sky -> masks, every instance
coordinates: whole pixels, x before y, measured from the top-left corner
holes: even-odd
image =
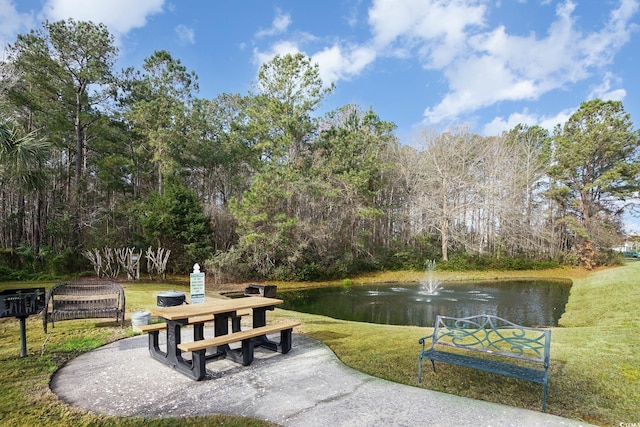
[[[261,64],[279,54],[302,52],[318,64],[324,84],[335,83],[335,90],[326,99],[319,114],[352,103],[373,111],[382,119],[397,124],[396,134],[403,144],[413,144],[421,129],[446,130],[460,125],[482,135],[498,135],[518,124],[539,125],[552,131],[555,125],[564,123],[582,102],[595,98],[622,101],[637,130],[640,117],[640,0],[272,0],[0,0],[0,49],[17,36],[41,27],[42,22],[71,18],[104,23],[115,37],[119,52],[117,68],[138,67],[156,50],[167,50],[198,76],[200,98],[213,98],[223,93],[247,94],[251,90]],[[640,233],[640,219],[632,230]]]

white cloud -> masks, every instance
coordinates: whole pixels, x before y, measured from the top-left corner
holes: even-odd
[[[444,72],[449,82],[451,90],[434,109],[427,109],[425,115],[432,124],[457,116],[461,112],[470,111],[505,100],[534,99],[538,94],[535,80],[521,78],[499,58],[488,56],[472,57],[458,63],[456,67],[452,67]]]
[[[471,0],[373,0],[369,12],[368,20],[372,35],[371,39],[358,45],[334,40],[311,54],[312,59],[319,64],[322,79],[326,83],[352,79],[378,58],[386,56],[418,59],[424,68],[442,72],[448,84],[448,90],[436,105],[426,108],[424,112],[426,125],[457,121],[466,114],[503,101],[536,100],[545,93],[588,78],[598,69],[602,69],[610,64],[616,52],[629,38],[635,27],[631,20],[638,10],[638,0],[622,0],[618,8],[613,11],[601,30],[585,34],[576,28],[575,5],[572,0],[565,0],[556,7],[556,17],[543,34],[511,35],[504,25],[488,29],[489,3]],[[267,51],[254,50],[254,59],[257,64],[270,60],[274,55],[301,52],[308,41],[317,39],[310,35],[295,34],[270,46]],[[285,33],[292,23],[289,15],[278,12],[270,28],[256,33],[260,36]],[[602,86],[593,91],[612,99],[626,95],[622,89],[611,90]]]
[[[270,44],[266,50],[262,50],[257,47],[253,49],[253,63],[259,67],[264,63],[270,61],[274,56],[279,55],[281,56],[289,54],[304,53],[301,48],[301,45],[311,40],[315,40],[315,36],[303,32],[299,32],[288,38],[280,39]],[[286,33],[292,22],[290,15],[279,11],[274,19],[270,28],[265,30],[261,30],[256,33],[256,38],[260,38],[266,36],[271,36]]]
[[[354,2],[352,2],[349,11],[347,18],[346,16],[346,21],[350,27],[355,28],[358,23],[358,10],[362,1],[363,0],[357,0]]]
[[[364,68],[375,60],[376,56],[376,52],[371,48],[362,46],[355,46],[344,49],[338,45],[334,45],[320,51],[312,56],[312,61],[318,63],[321,79],[325,85],[341,80],[347,80],[354,76],[359,74]]]
[[[591,99],[598,98],[604,100],[618,101],[622,101],[625,97],[626,93],[625,89],[621,88],[617,89],[612,89],[612,84],[620,85],[620,79],[615,76],[610,72],[607,72],[603,78],[603,81],[598,85],[593,88],[588,98]]]
[[[513,129],[516,125],[521,124],[532,126],[538,124],[538,120],[537,116],[530,114],[526,109],[521,113],[512,113],[506,120],[502,117],[497,117],[492,121],[484,126],[483,130],[483,134],[487,136],[494,135],[499,135],[503,132]]]
[[[450,89],[435,106],[425,108],[426,124],[435,124],[445,121],[451,121],[467,113],[504,101],[535,100],[545,93],[588,78],[598,69],[603,69],[611,63],[618,49],[626,43],[637,26],[631,20],[638,10],[638,0],[621,0],[618,8],[614,9],[601,30],[584,34],[576,27],[575,2],[566,0],[556,7],[556,18],[549,26],[545,34],[513,35],[503,26],[487,29],[488,3],[460,0],[375,0],[369,11],[369,22],[378,54],[383,54],[419,58],[425,68],[443,72]],[[612,97],[624,96],[623,90],[607,90],[603,92]]]
[[[358,75],[382,53],[393,56],[406,57],[413,55],[410,50],[415,48],[428,66],[435,68],[450,62],[463,48],[465,44],[464,29],[469,26],[482,26],[485,6],[479,5],[468,5],[465,0],[427,0],[426,5],[424,0],[375,0],[369,11],[369,23],[372,28],[373,40],[362,43],[345,45],[339,40],[321,48],[310,56],[319,66],[322,80],[326,84],[340,80],[348,80]],[[254,49],[254,62],[259,65],[271,59],[276,54],[296,53],[302,50],[301,46],[310,40],[317,41],[314,36],[307,34],[295,34],[287,40],[279,40],[266,51]],[[287,32],[291,22],[290,15],[279,12],[269,29],[257,31],[256,37],[270,36]],[[355,22],[355,10],[353,7],[346,18],[352,26]],[[433,40],[433,44],[425,47],[421,41],[426,38]]]
[[[181,24],[174,29],[179,39],[182,44],[195,44],[195,34],[194,29]]]
[[[562,127],[577,110],[577,108],[573,109],[568,109],[561,111],[555,115],[547,117],[543,117],[539,120],[538,125],[552,132],[556,125],[561,125]]]
[[[375,60],[376,56],[376,52],[372,48],[357,45],[344,47],[337,44],[323,49],[314,54],[310,55],[303,52],[298,42],[304,43],[306,37],[299,37],[297,41],[287,40],[281,40],[271,45],[268,51],[261,51],[258,49],[254,49],[254,62],[258,67],[262,64],[271,60],[276,55],[296,54],[301,52],[310,57],[311,61],[318,64],[320,77],[326,86],[339,80],[347,80],[359,74],[364,68]],[[307,40],[314,37],[308,35]]]
[[[563,125],[576,110],[572,109],[564,110],[553,116],[540,116],[530,113],[526,108],[523,112],[519,113],[518,112],[510,114],[508,118],[496,117],[489,123],[484,126],[482,133],[487,136],[494,135],[499,135],[503,132],[513,129],[516,125],[521,124],[532,126],[539,126],[549,131],[550,135],[557,124]]]
[[[575,48],[578,36],[573,29],[572,13],[574,8],[573,3],[567,2],[557,8],[557,19],[550,27],[547,37],[539,39],[533,35],[525,37],[509,35],[502,26],[490,32],[471,36],[468,40],[471,51],[466,58],[457,60],[443,69],[448,79],[450,91],[437,106],[425,109],[425,116],[429,122],[433,123],[506,100],[533,100],[549,90],[560,87],[567,82],[576,81],[586,76],[585,68],[579,57],[580,51]]]
[[[256,37],[260,37],[271,36],[284,33],[290,25],[292,21],[290,15],[279,12],[278,13],[272,22],[271,27],[267,29],[261,30],[256,33]]]
[[[299,46],[296,42],[287,40],[283,40],[273,44],[269,51],[265,51],[263,52],[257,49],[257,48],[253,50],[254,62],[258,67],[262,64],[269,61],[277,55],[295,54],[300,52]]]
[[[15,40],[15,35],[19,33],[25,32],[29,29],[34,28],[35,19],[32,13],[21,13],[17,12],[14,2],[10,0],[0,0],[0,55],[7,43],[13,43]]]
[[[90,1],[82,0],[47,0],[42,11],[43,16],[50,20],[64,20],[70,18],[80,21],[88,21],[105,24],[114,35],[119,36],[127,33],[132,29],[144,26],[149,16],[163,11],[164,0],[94,0]]]
[[[612,11],[608,22],[603,30],[589,35],[582,40],[580,48],[585,51],[585,62],[589,65],[597,65],[601,61],[610,62],[619,48],[629,41],[631,32],[638,29],[638,24],[630,22],[632,16],[636,14],[640,8],[640,6],[637,0],[621,0],[619,8]]]
[[[301,52],[311,57],[312,62],[318,63],[321,80],[326,85],[341,80],[347,80],[357,75],[369,64],[375,60],[376,56],[375,50],[365,45],[355,45],[343,46],[338,40],[329,46],[321,47],[316,53],[310,54],[303,52],[302,46],[311,42],[315,42],[319,39],[311,34],[298,32],[283,39],[279,40],[270,45],[266,51],[255,47],[253,52],[254,62],[258,66],[269,61],[276,55],[294,54]],[[261,30],[256,33],[256,38],[286,33],[292,22],[290,15],[278,11],[270,28]],[[356,8],[352,8],[347,18],[350,24],[355,24],[355,16]]]
[[[425,66],[429,68],[440,68],[445,66],[464,51],[467,37],[467,28],[472,27],[476,28],[485,26],[484,18],[485,6],[462,0],[374,0],[373,4],[369,11],[369,22],[373,35],[375,45],[381,50],[387,49],[396,54],[402,56],[406,55],[408,51],[417,51],[425,62]]]

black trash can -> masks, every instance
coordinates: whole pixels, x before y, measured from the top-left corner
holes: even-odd
[[[247,296],[261,296],[271,298],[275,298],[277,291],[277,285],[266,285],[250,284],[245,288],[244,295]]]
[[[173,291],[167,291],[161,292],[157,294],[157,307],[166,307],[177,306],[185,303],[186,298],[184,292]]]

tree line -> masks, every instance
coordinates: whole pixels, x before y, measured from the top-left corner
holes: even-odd
[[[17,36],[0,65],[0,247],[5,249],[0,264],[68,272],[91,268],[81,254],[101,247],[162,247],[172,251],[167,270],[185,274],[196,261],[220,280],[334,278],[372,269],[423,268],[426,260],[439,258],[439,265],[463,267],[470,262],[488,262],[507,268],[531,267],[532,263],[579,263],[591,267],[608,261],[608,249],[622,240],[622,213],[632,208],[639,188],[640,138],[621,102],[596,100],[585,101],[564,125],[558,125],[552,133],[540,127],[520,125],[498,136],[479,136],[462,127],[439,133],[426,128],[409,144],[399,144],[394,123],[381,119],[373,110],[350,104],[321,115],[318,110],[335,87],[322,83],[317,65],[302,54],[276,56],[262,66],[248,94],[221,94],[213,99],[198,98],[198,77],[167,51],[154,51],[140,67],[115,71],[118,49],[105,25],[70,20],[44,23],[41,29]]]

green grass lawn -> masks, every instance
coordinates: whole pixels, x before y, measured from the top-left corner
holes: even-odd
[[[640,262],[633,262],[624,266],[587,273],[581,270],[563,269],[540,272],[519,272],[447,273],[437,277],[448,280],[491,279],[507,277],[568,277],[574,281],[566,311],[552,335],[550,381],[548,403],[548,413],[601,425],[618,425],[622,423],[640,423]],[[176,425],[176,420],[168,419],[114,418],[87,413],[61,403],[48,386],[52,374],[71,358],[109,342],[131,335],[130,328],[120,328],[112,321],[98,319],[58,322],[49,338],[43,333],[41,316],[32,316],[27,321],[28,357],[20,358],[19,323],[16,319],[0,319],[0,419],[2,425],[79,425],[164,426]],[[349,322],[277,309],[272,315],[300,319],[303,323],[300,331],[327,344],[345,364],[368,374],[417,387],[417,356],[420,350],[418,339],[430,332],[428,328],[379,325]],[[427,369],[421,387],[453,394],[540,411],[542,390],[540,385],[451,365],[441,365],[436,376]],[[184,284],[150,283],[124,284],[127,301],[127,314],[154,306],[156,292],[171,289],[188,291],[188,285]],[[180,419],[180,425],[187,425],[266,426],[267,422],[224,416],[212,416],[207,418]],[[353,282],[418,280],[422,273],[403,272],[379,274],[357,279]],[[43,286],[43,283],[0,283],[0,288]],[[278,283],[280,289],[323,284]],[[207,289],[210,296],[218,293],[216,289]]]

